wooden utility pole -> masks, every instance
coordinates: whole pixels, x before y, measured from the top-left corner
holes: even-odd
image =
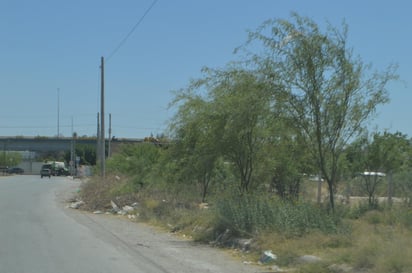
[[[101,133],[100,131],[101,145],[100,149],[101,157],[100,159],[101,175],[104,179],[105,177],[105,121],[104,116],[105,118],[104,105],[104,57],[101,57],[101,106],[100,119],[101,123],[100,125]]]
[[[59,139],[60,135],[60,90],[61,89],[57,88],[57,139]]]
[[[101,143],[100,132],[100,113],[97,113],[97,131],[96,136],[97,140],[96,147],[96,166],[99,166],[100,164],[101,153],[100,152]]]

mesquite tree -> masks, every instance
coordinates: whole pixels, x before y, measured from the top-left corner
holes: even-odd
[[[273,84],[273,94],[277,101],[282,101],[284,115],[291,120],[290,126],[296,129],[296,133],[303,139],[310,150],[320,172],[327,182],[329,191],[331,209],[334,210],[334,198],[335,186],[339,179],[339,162],[346,144],[360,133],[367,122],[375,112],[378,105],[388,102],[387,82],[397,77],[392,66],[382,73],[371,73],[370,66],[364,64],[360,57],[354,57],[351,49],[346,46],[347,34],[347,26],[343,22],[341,30],[330,25],[324,31],[311,19],[292,14],[292,20],[269,20],[262,24],[257,30],[249,32],[249,38],[245,45],[240,48],[245,50],[250,61],[249,64],[265,76],[265,79]],[[252,53],[256,48],[260,49],[258,53]]]

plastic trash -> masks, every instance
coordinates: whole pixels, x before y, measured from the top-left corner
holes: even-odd
[[[260,262],[263,263],[268,263],[273,261],[277,259],[277,256],[274,254],[273,254],[271,250],[266,250],[268,251],[264,251],[260,258]]]

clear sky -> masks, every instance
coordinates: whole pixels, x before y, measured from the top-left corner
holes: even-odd
[[[399,64],[398,73],[403,81],[389,84],[391,103],[379,108],[378,116],[372,123],[380,130],[400,131],[412,137],[411,117],[412,113],[412,0],[347,0],[343,1],[315,0],[158,0],[122,46],[112,55],[114,51],[154,2],[151,0],[73,0],[69,1],[53,0],[0,0],[0,136],[56,136],[58,131],[65,136],[71,136],[72,129],[80,135],[96,136],[97,114],[100,110],[99,64],[101,56],[106,58],[105,70],[106,104],[106,128],[108,129],[108,114],[112,113],[112,134],[119,138],[140,138],[163,133],[174,110],[167,107],[173,96],[171,91],[185,87],[191,79],[199,77],[202,67],[222,68],[230,61],[238,60],[240,56],[233,54],[233,50],[247,40],[247,30],[254,30],[264,21],[271,18],[289,19],[292,11],[311,18],[324,27],[326,20],[338,27],[344,18],[349,27],[348,47],[353,47],[355,53],[378,70],[382,70],[392,63]]]

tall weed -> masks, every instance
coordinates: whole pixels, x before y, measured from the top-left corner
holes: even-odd
[[[289,202],[283,201],[277,198],[249,194],[240,196],[231,196],[218,200],[216,206],[217,214],[221,224],[227,228],[244,236],[251,236],[261,231],[268,230],[272,230],[292,236],[300,236],[312,230],[320,230],[326,233],[335,233],[337,230],[337,224],[332,217],[323,210],[312,204],[301,202]]]

